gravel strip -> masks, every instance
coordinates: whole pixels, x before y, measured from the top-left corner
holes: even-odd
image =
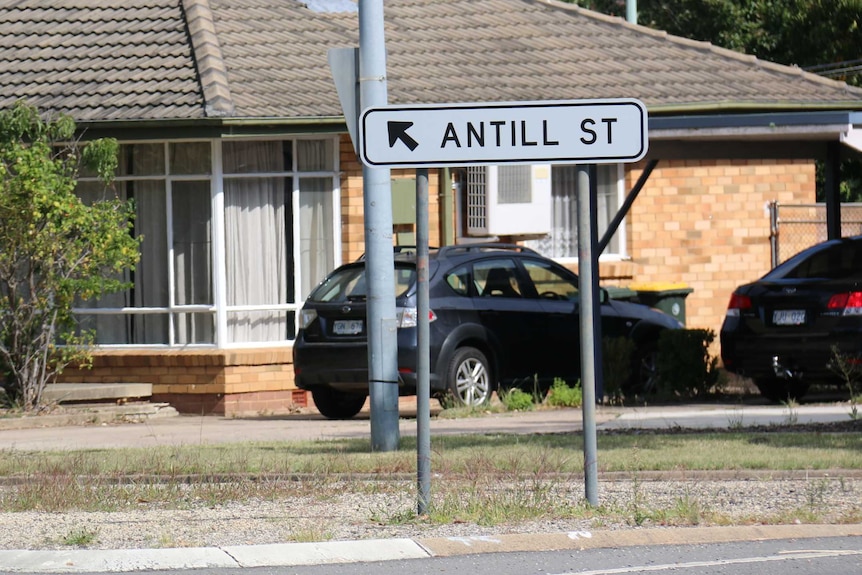
[[[582,482],[554,480],[541,484],[494,487],[501,497],[535,497],[545,504],[551,515],[573,516],[560,511],[577,508],[576,518],[555,518],[486,526],[456,519],[444,524],[432,524],[412,516],[416,506],[415,483],[411,481],[390,482],[382,489],[379,481],[357,490],[357,482],[351,482],[323,497],[317,495],[233,503],[212,507],[194,500],[183,510],[158,509],[146,503],[122,512],[0,512],[0,549],[68,549],[85,539],[92,539],[80,547],[110,549],[218,546],[314,541],[404,537],[443,537],[592,530],[611,530],[688,525],[779,523],[862,523],[862,481],[859,477],[822,476],[805,479],[669,480],[599,479],[600,509],[583,511],[584,487]],[[440,498],[432,482],[433,505]]]

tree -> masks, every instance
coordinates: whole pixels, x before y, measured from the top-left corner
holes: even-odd
[[[862,58],[859,53],[862,42],[862,0],[637,0],[638,23],[676,35],[712,43],[725,48],[754,55],[761,59],[799,67],[856,86],[862,86]],[[862,161],[846,158],[841,164],[842,179],[841,192],[842,201],[862,201]],[[567,0],[586,8],[621,17],[626,16],[626,0]],[[823,164],[817,163],[817,197],[822,201],[825,194]]]
[[[4,379],[7,394],[13,402],[28,410],[39,406],[46,384],[72,362],[87,365],[93,334],[76,329],[72,308],[74,303],[124,288],[122,273],[136,264],[139,252],[138,241],[131,234],[133,212],[130,203],[114,198],[85,205],[74,192],[81,167],[92,170],[107,187],[117,166],[117,141],[110,139],[94,140],[82,146],[74,139],[76,127],[74,121],[66,116],[43,119],[34,107],[18,101],[12,108],[0,111],[0,379]]]

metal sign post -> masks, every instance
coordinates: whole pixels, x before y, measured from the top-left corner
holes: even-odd
[[[367,331],[369,375],[369,391],[371,410],[371,446],[373,451],[393,451],[399,449],[400,433],[398,423],[397,322],[395,304],[391,188],[389,169],[365,165],[363,169],[363,206],[365,225],[367,296]],[[360,102],[363,107],[385,105],[387,101],[386,66],[384,35],[383,0],[359,0],[359,78]]]
[[[423,512],[429,503],[430,437],[427,427],[428,407],[427,386],[429,366],[423,352],[423,336],[428,331],[427,290],[427,245],[427,231],[419,228],[427,209],[427,167],[509,164],[578,164],[578,239],[581,304],[580,322],[583,400],[585,484],[587,502],[598,505],[595,408],[596,390],[602,388],[600,304],[597,263],[595,163],[635,163],[646,155],[648,148],[647,112],[645,106],[635,98],[610,100],[588,100],[365,107],[358,122],[360,159],[366,167],[421,167],[417,174],[417,244],[419,350],[417,360],[417,401],[419,512]]]

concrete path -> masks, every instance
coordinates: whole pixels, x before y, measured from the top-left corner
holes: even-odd
[[[247,441],[319,440],[353,437],[370,437],[370,420],[366,411],[356,418],[344,421],[328,420],[316,413],[248,418],[185,415],[157,418],[137,423],[90,425],[67,425],[58,430],[56,421],[48,421],[51,416],[34,418],[33,427],[18,430],[0,418],[0,448],[28,451],[161,446],[185,444],[210,444]],[[839,403],[826,405],[803,405],[791,408],[785,406],[714,404],[644,407],[597,407],[596,424],[598,429],[671,429],[675,427],[698,428],[738,428],[744,426],[802,424],[814,422],[846,421],[850,418],[851,406]],[[582,430],[582,411],[578,409],[552,409],[518,413],[504,413],[454,419],[431,418],[431,434],[508,433],[524,434],[577,432]],[[403,437],[416,435],[415,403],[403,402],[401,412],[400,430]],[[440,411],[434,408],[432,415]]]

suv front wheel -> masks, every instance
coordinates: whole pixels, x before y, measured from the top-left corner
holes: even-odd
[[[366,396],[362,394],[339,392],[327,387],[320,387],[312,390],[311,392],[314,403],[319,412],[325,417],[329,419],[348,419],[353,417],[360,412],[366,401]]]
[[[449,363],[446,376],[447,387],[449,395],[456,405],[475,407],[482,405],[488,402],[494,390],[489,363],[484,353],[478,349],[471,347],[463,347],[456,350]]]

